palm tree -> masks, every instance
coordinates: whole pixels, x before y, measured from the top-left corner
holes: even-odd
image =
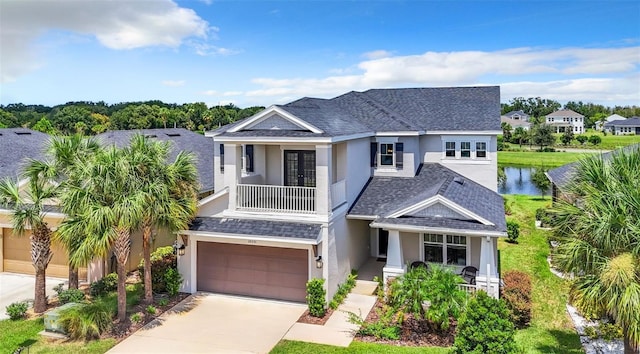
[[[140,134],[136,134],[131,140],[129,148],[129,154],[133,159],[133,165],[142,180],[141,187],[146,193],[145,205],[143,212],[141,226],[143,241],[144,275],[145,303],[152,303],[153,299],[151,276],[151,263],[150,259],[151,251],[150,243],[153,228],[163,228],[173,231],[187,228],[197,209],[197,197],[198,187],[197,172],[192,154],[183,152],[179,153],[173,163],[168,163],[168,157],[171,146],[169,142],[153,141]]]
[[[581,161],[573,182],[569,187],[569,191],[577,198],[575,205],[562,200],[556,208],[552,222],[555,234],[560,240],[556,258],[559,266],[566,272],[574,273],[575,277],[571,290],[571,298],[579,308],[597,315],[608,315],[623,328],[625,353],[638,353],[640,345],[640,273],[640,189],[637,184],[640,179],[640,148],[628,152],[622,151],[616,152],[608,159],[599,156],[591,157]]]
[[[56,186],[56,194],[59,196],[63,188],[67,185],[70,174],[75,165],[76,161],[88,159],[91,154],[96,152],[100,147],[96,140],[92,138],[85,138],[77,134],[66,137],[53,137],[49,143],[47,149],[47,155],[52,159],[49,161],[33,161],[31,171],[39,175],[48,181],[52,186]],[[74,250],[74,246],[78,241],[73,238],[82,237],[82,233],[74,233],[72,238],[64,238],[59,237],[59,233],[53,233],[53,239],[61,242],[70,255]],[[69,264],[69,288],[78,288],[78,265],[70,261]]]
[[[106,256],[110,250],[113,250],[117,263],[118,287],[118,319],[123,322],[126,318],[126,263],[129,257],[131,238],[131,231],[137,228],[141,221],[146,200],[146,192],[141,186],[141,180],[131,162],[130,151],[113,146],[96,152],[91,158],[78,162],[70,177],[73,182],[66,188],[61,198],[64,212],[71,217],[62,224],[60,232],[63,238],[74,232],[79,232],[87,236],[75,246],[75,251],[70,255],[71,261],[79,264],[87,261],[96,256]]]
[[[11,215],[14,230],[19,234],[24,234],[27,229],[31,229],[30,243],[32,263],[35,269],[35,281],[34,312],[41,313],[45,311],[47,306],[46,291],[46,270],[53,255],[51,248],[51,236],[52,232],[45,220],[46,212],[45,204],[55,197],[55,187],[53,187],[32,168],[35,162],[31,161],[24,175],[28,178],[25,191],[21,191],[18,183],[8,180],[0,181],[0,204],[8,205],[13,210]]]

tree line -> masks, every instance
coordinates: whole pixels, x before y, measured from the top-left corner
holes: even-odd
[[[615,114],[628,118],[634,116],[640,116],[640,106],[633,105],[631,106],[619,106],[609,107],[599,104],[570,101],[563,106],[557,101],[538,97],[532,98],[517,97],[512,99],[507,103],[501,104],[501,114],[503,115],[509,112],[521,110],[530,116],[532,123],[542,123],[543,117],[560,109],[568,109],[577,112],[585,117],[584,124],[585,128],[594,126],[597,121],[601,121],[608,116]]]
[[[158,100],[141,102],[129,102],[113,104],[107,104],[103,102],[70,102],[52,107],[40,105],[27,105],[20,103],[0,105],[0,128],[24,127],[55,135],[68,135],[76,133],[86,135],[94,135],[109,130],[142,129],[157,128],[170,128],[177,127],[195,131],[213,130],[221,126],[252,115],[265,108],[260,106],[240,108],[232,104],[208,107],[205,103],[168,104]]]

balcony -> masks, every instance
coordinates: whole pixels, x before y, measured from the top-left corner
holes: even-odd
[[[240,184],[237,187],[237,209],[241,211],[261,212],[291,214],[316,214],[316,187],[280,186],[270,185]]]

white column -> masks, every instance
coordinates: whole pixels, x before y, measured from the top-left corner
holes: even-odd
[[[327,144],[323,145],[316,145],[316,214],[325,215],[329,214],[332,209],[331,205],[331,188],[332,166],[331,160],[332,156],[332,144]]]
[[[386,284],[389,277],[396,277],[401,275],[406,272],[406,266],[404,262],[401,239],[400,240],[399,231],[395,230],[389,230],[388,241],[387,256],[387,260],[386,264],[383,269],[384,284]]]
[[[237,144],[225,144],[225,160],[224,185],[229,187],[229,205],[228,209],[232,211],[236,210],[237,194],[237,184],[239,183],[241,174],[241,146]]]
[[[492,238],[488,236],[481,238],[481,249],[479,269],[479,274],[476,278],[476,285],[479,290],[483,290],[487,292],[487,294],[495,298],[499,298],[499,281],[495,259],[496,249],[496,244]]]

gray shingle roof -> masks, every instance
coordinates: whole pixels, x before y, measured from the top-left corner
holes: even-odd
[[[49,136],[43,133],[23,128],[7,128],[5,129],[0,129],[0,179],[9,178],[16,179],[21,172],[24,165],[28,159],[40,159],[44,158],[44,151],[49,140]]]
[[[500,89],[496,86],[485,87],[416,88],[402,89],[375,89],[362,92],[353,91],[331,99],[303,98],[282,106],[278,107],[311,124],[324,131],[327,136],[338,136],[362,133],[369,133],[397,131],[500,131]],[[225,136],[233,133],[226,133],[230,128],[239,125],[242,121],[223,127],[214,132]],[[299,131],[283,130],[279,134],[299,134]]]
[[[249,219],[242,219],[211,217],[197,217],[190,225],[189,230],[216,233],[249,235],[268,238],[300,239],[316,241],[319,237],[321,229],[321,225],[317,224],[309,224],[289,222]]]
[[[640,117],[634,117],[636,116],[626,119],[617,120],[605,123],[605,126],[609,127],[610,126],[640,126]]]
[[[580,161],[576,161],[571,163],[563,165],[557,168],[552,169],[546,172],[546,174],[549,179],[555,186],[561,190],[566,189],[572,180],[575,173],[580,165]],[[630,152],[636,150],[640,150],[640,143],[636,143],[616,150],[601,154],[603,159],[610,159],[613,154],[621,151]]]
[[[372,177],[361,193],[349,212],[349,215],[370,216],[387,220],[389,215],[435,196],[439,195],[459,205],[469,211],[495,224],[495,226],[487,226],[475,221],[462,220],[443,217],[441,223],[446,223],[454,228],[472,230],[490,230],[504,232],[506,228],[503,200],[501,196],[493,191],[437,163],[426,163],[421,165],[415,177]],[[409,225],[416,223],[435,223],[432,218],[416,217],[402,217],[394,219],[393,223],[403,223]]]
[[[521,110],[516,110],[518,111],[512,111],[505,114],[504,116],[511,117],[518,115],[518,116],[527,118],[528,120],[529,115],[525,113]]]
[[[194,153],[200,181],[201,185],[201,192],[213,191],[214,185],[214,177],[213,164],[214,146],[213,139],[185,129],[179,128],[170,128],[166,129],[156,129],[126,130],[110,131],[97,135],[97,138],[104,143],[111,144],[121,147],[128,145],[133,135],[139,133],[149,136],[161,141],[172,141],[173,147],[169,158],[174,159],[180,151],[189,151]]]
[[[584,116],[572,110],[566,109],[562,109],[564,110],[558,110],[547,115],[545,116],[548,117],[584,117]]]

